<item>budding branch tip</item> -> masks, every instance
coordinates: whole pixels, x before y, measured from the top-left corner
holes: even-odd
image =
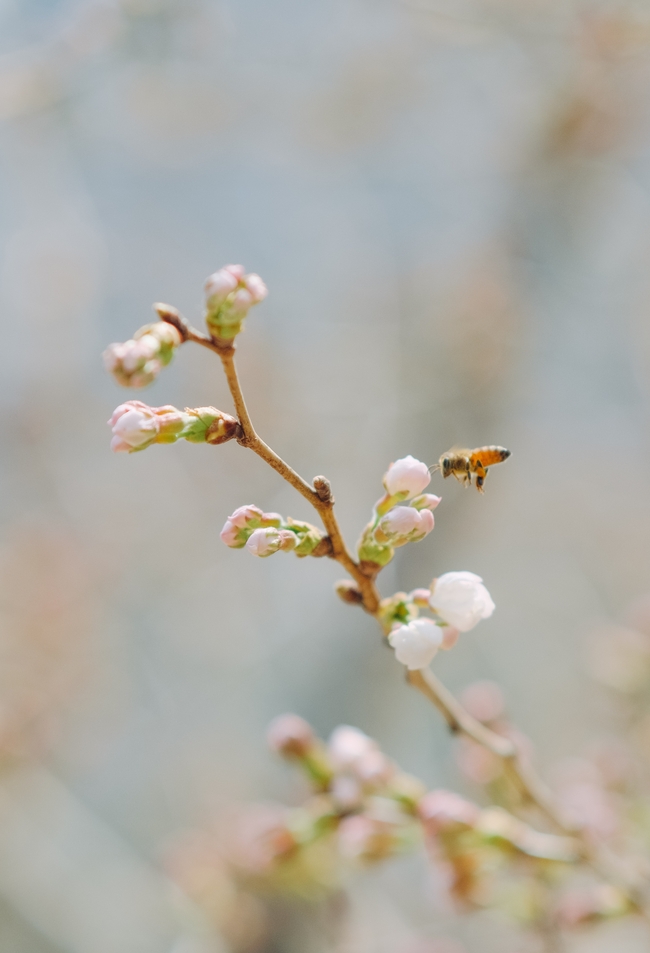
[[[320,475],[313,478],[313,486],[321,502],[326,503],[333,503],[334,501],[332,495],[331,486],[329,480],[324,476]]]

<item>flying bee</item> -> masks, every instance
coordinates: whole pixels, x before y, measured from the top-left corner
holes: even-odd
[[[471,485],[473,474],[477,490],[482,493],[487,472],[489,467],[505,461],[510,456],[511,452],[503,447],[495,446],[486,446],[472,450],[455,447],[441,456],[438,465],[433,469],[439,469],[442,473],[444,479],[452,475],[461,483],[467,486]]]

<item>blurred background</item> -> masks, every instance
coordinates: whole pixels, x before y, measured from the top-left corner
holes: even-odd
[[[110,454],[106,419],[129,396],[155,404],[232,406],[215,356],[187,345],[146,393],[120,391],[101,367],[101,351],[151,320],[151,302],[169,301],[199,325],[204,278],[225,262],[241,262],[267,282],[270,298],[250,314],[238,347],[241,378],[257,430],[306,478],[323,472],[332,480],[343,530],[352,545],[377,499],[388,462],[410,453],[432,465],[451,444],[508,446],[513,458],[489,476],[485,498],[434,475],[430,489],[443,495],[433,534],[404,549],[380,578],[383,594],[425,585],[442,572],[464,568],[483,576],[498,609],[438,662],[436,671],[456,691],[481,678],[501,683],[512,719],[532,738],[543,770],[626,725],[620,703],[590,675],[592,633],[625,617],[626,605],[650,589],[650,96],[650,10],[644,2],[545,0],[274,0],[0,0],[1,489],[0,664],[0,947],[8,953],[204,953],[237,949],[173,883],[164,858],[177,831],[208,826],[234,803],[296,799],[295,781],[265,747],[265,725],[280,712],[297,711],[326,736],[340,722],[359,726],[408,772],[478,798],[480,790],[460,772],[443,722],[405,682],[369,617],[339,602],[331,588],[342,572],[327,560],[259,559],[225,548],[218,535],[227,514],[245,502],[310,520],[307,505],[262,462],[236,445],[155,447],[134,456]],[[344,935],[330,936],[323,913],[280,911],[258,950],[297,953],[535,952],[535,939],[482,912],[460,918],[433,908],[424,859],[418,855],[352,880]],[[569,941],[575,951],[647,950],[648,936],[635,923],[610,925]]]

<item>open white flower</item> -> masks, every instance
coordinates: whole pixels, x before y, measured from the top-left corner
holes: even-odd
[[[468,631],[477,625],[479,621],[491,616],[496,607],[480,576],[466,571],[457,571],[443,574],[435,581],[429,603],[431,607],[445,622],[463,632]]]
[[[391,496],[400,493],[407,493],[409,498],[416,496],[426,488],[431,480],[431,476],[427,467],[423,462],[416,460],[413,456],[409,455],[392,463],[384,477],[383,483],[386,490]]]
[[[425,668],[433,659],[442,643],[443,636],[441,628],[428,618],[417,618],[409,623],[394,628],[388,638],[390,645],[394,648],[397,660],[412,670]]]

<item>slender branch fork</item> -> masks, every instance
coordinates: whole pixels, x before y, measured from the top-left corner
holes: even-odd
[[[601,875],[623,888],[646,919],[650,920],[650,898],[647,884],[629,875],[621,861],[596,849],[580,828],[568,823],[550,791],[513,741],[490,730],[470,714],[430,669],[407,671],[407,681],[424,695],[442,714],[451,732],[464,735],[503,760],[506,771],[526,802],[537,807],[550,823],[579,846],[579,852],[585,862]],[[360,604],[373,618],[378,616],[381,600],[375,581],[376,572],[370,576],[352,556],[347,548],[334,512],[334,500],[329,481],[323,476],[314,477],[312,486],[294,470],[259,437],[253,426],[246,404],[235,364],[235,348],[232,343],[209,337],[194,329],[175,308],[163,304],[154,306],[161,319],[175,326],[184,341],[192,341],[218,354],[221,360],[241,430],[238,442],[261,457],[303,496],[318,512],[329,537],[331,548],[330,556],[342,565],[356,583],[360,594]]]

